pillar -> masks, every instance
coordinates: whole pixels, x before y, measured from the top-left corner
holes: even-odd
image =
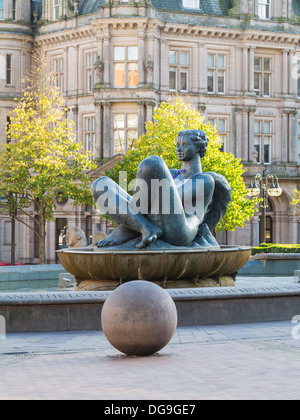
[[[248,159],[248,149],[249,145],[248,136],[249,138],[248,129],[248,111],[247,113],[245,109],[242,114],[242,129],[241,148],[241,156],[240,156],[242,160],[247,161]]]
[[[104,158],[111,157],[114,155],[113,144],[112,146],[111,141],[110,119],[110,115],[111,103],[110,102],[106,102],[102,104],[104,109],[103,114],[103,156]]]
[[[255,94],[254,89],[254,63],[255,51],[255,47],[250,47],[249,50],[249,92],[253,94]]]
[[[96,114],[95,113],[96,127],[96,138],[95,143],[96,141],[95,148],[95,159],[99,159],[103,158],[103,152],[102,137],[103,139],[102,132],[102,108],[101,104],[95,104]]]
[[[283,95],[286,95],[288,92],[288,50],[283,50],[282,53],[282,91]]]
[[[245,94],[246,93],[249,91],[248,80],[248,73],[249,69],[248,64],[248,47],[243,47],[243,83],[242,90]]]
[[[138,85],[142,87],[145,83],[145,32],[143,31],[139,33],[138,38]]]
[[[287,162],[288,160],[288,140],[289,136],[288,127],[288,116],[286,112],[287,111],[283,111],[282,118],[282,160],[283,162]]]
[[[199,74],[199,90],[200,94],[206,94],[207,92],[207,53],[204,42],[199,43],[199,61],[200,65]]]
[[[253,160],[253,156],[252,156],[254,149],[254,114],[256,110],[257,109],[252,108],[250,109],[249,110],[249,126],[248,128],[249,132],[248,147],[248,161],[252,161]]]
[[[160,67],[161,87],[161,91],[169,91],[169,70],[168,72],[169,66],[169,57],[166,39],[161,39],[161,60]]]
[[[145,131],[145,104],[142,100],[141,102],[138,102],[138,136],[140,137]]]
[[[110,86],[110,42],[111,38],[109,34],[105,34],[103,40],[103,51],[104,65],[104,69],[103,80],[105,85]]]

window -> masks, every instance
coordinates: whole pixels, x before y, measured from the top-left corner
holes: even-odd
[[[185,51],[181,51],[169,50],[169,89],[173,91],[187,92],[188,90],[189,58],[189,53]]]
[[[96,131],[96,123],[95,118],[94,116],[84,117],[84,143],[85,150],[91,152],[93,156],[95,155],[95,151]]]
[[[298,133],[297,131],[298,135],[298,163],[300,166],[300,119],[298,122]]]
[[[53,62],[54,78],[54,82],[56,87],[59,87],[63,92],[64,84],[64,65],[63,58],[55,58]]]
[[[254,125],[254,149],[257,155],[257,163],[266,164],[271,164],[271,154],[272,136],[273,138],[272,131],[272,121],[264,120],[255,120]]]
[[[188,8],[199,9],[199,0],[183,0],[183,6],[184,8]]]
[[[207,87],[208,93],[215,93],[224,94],[225,91],[226,59],[225,55],[219,54],[208,54],[208,66],[207,83]]]
[[[271,87],[272,65],[272,61],[270,58],[256,57],[254,59],[254,89],[257,95],[264,96],[271,96]]]
[[[16,21],[16,0],[13,0],[12,3],[12,17],[13,21]]]
[[[94,65],[97,57],[95,53],[87,53],[85,57],[85,66],[86,86],[86,92],[90,94],[93,90],[95,82],[95,69]]]
[[[12,84],[12,55],[8,54],[6,56],[6,85],[11,86]]]
[[[300,97],[300,60],[298,60],[297,63],[297,76],[296,74],[297,80],[297,95],[299,99]],[[294,74],[293,72],[293,76],[294,78]]]
[[[4,20],[4,0],[0,0],[0,20]]]
[[[119,153],[124,154],[131,149],[135,141],[138,137],[138,114],[131,113],[125,114],[118,113],[114,113],[114,119],[113,123],[114,131],[114,135],[115,155]]]
[[[53,19],[54,21],[59,20],[59,19],[61,15],[61,0],[53,0]]]
[[[128,47],[114,47],[114,86],[117,88],[136,88],[138,84],[138,47],[132,46]]]
[[[227,132],[227,120],[226,118],[218,117],[209,118],[208,121],[211,125],[216,126],[217,130],[222,142],[222,146],[220,150],[225,153],[226,149],[227,137],[228,133]]]
[[[258,17],[261,19],[270,19],[270,14],[271,0],[258,0]]]

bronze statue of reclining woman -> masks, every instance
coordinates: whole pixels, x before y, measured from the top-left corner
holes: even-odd
[[[142,161],[137,169],[135,190],[132,197],[110,178],[102,177],[95,181],[92,186],[92,195],[100,212],[109,216],[118,226],[107,238],[97,243],[98,247],[134,246],[139,249],[152,248],[155,243],[157,248],[180,247],[214,247],[219,246],[212,232],[225,214],[231,199],[231,189],[227,180],[220,174],[202,171],[201,158],[205,157],[208,144],[208,137],[204,131],[196,130],[185,130],[178,133],[176,149],[178,160],[182,162],[182,169],[169,169],[163,159],[157,156],[151,156]]]

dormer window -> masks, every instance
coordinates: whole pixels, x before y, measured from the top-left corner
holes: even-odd
[[[183,8],[195,9],[199,9],[200,8],[199,4],[199,0],[183,0]]]
[[[53,0],[53,20],[56,21],[60,19],[61,13],[61,0]]]
[[[4,20],[4,0],[0,0],[0,20]]]
[[[261,19],[269,20],[271,17],[271,0],[258,0],[258,17]]]

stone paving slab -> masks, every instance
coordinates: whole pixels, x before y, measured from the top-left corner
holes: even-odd
[[[102,331],[89,331],[46,333],[8,334],[5,340],[0,340],[0,400],[9,399],[42,400],[182,400],[281,399],[296,400],[300,398],[299,380],[300,340],[292,339],[292,330],[294,326],[291,322],[272,322],[235,325],[179,327],[170,343],[156,355],[141,358],[124,356],[109,344]]]

